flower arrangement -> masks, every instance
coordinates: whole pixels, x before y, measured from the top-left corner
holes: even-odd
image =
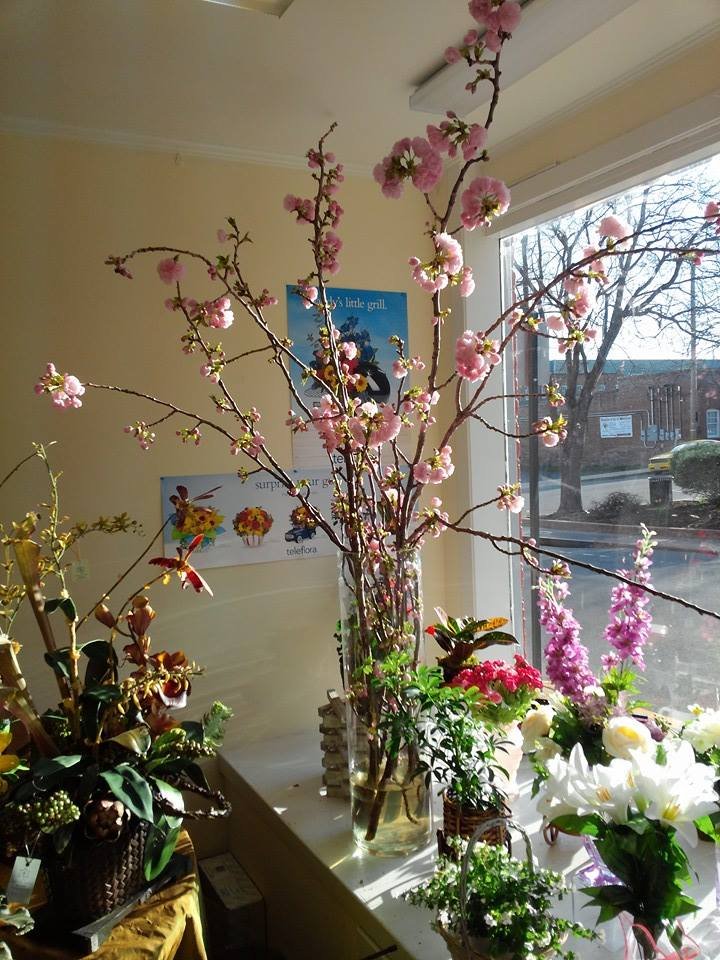
[[[454,855],[439,858],[432,877],[403,897],[414,905],[427,907],[437,912],[433,927],[448,941],[453,957],[494,960],[537,960],[544,957],[562,957],[573,960],[575,953],[562,947],[569,935],[593,940],[596,935],[582,926],[554,915],[554,902],[565,897],[568,891],[562,876],[556,872],[534,868],[533,863],[515,860],[502,846],[476,843],[467,864],[466,903],[462,906],[461,871],[458,856],[466,853],[468,845],[454,838],[449,841]],[[464,908],[471,953],[466,953],[462,946],[462,913]]]
[[[678,948],[684,936],[676,920],[698,907],[682,890],[690,880],[689,861],[680,840],[693,847],[697,842],[696,821],[704,821],[719,810],[714,767],[697,762],[689,742],[668,739],[650,751],[635,749],[628,751],[628,758],[615,758],[607,764],[589,765],[581,746],[576,744],[567,761],[558,755],[547,762],[548,778],[538,807],[551,822],[565,832],[591,836],[603,861],[616,877],[617,883],[588,888],[592,903],[600,907],[599,921],[610,919],[627,910],[639,926],[635,934],[646,958],[656,955],[641,927],[645,927],[656,941],[664,929]]]
[[[500,660],[484,661],[474,666],[463,669],[451,682],[451,686],[476,689],[480,694],[476,709],[484,721],[496,727],[510,724],[525,716],[538,692],[543,688],[542,675],[520,655],[516,653],[513,666]]]
[[[293,526],[305,529],[312,530],[317,527],[317,522],[305,506],[301,505],[292,510],[290,517],[291,522]]]
[[[211,499],[218,488],[213,489],[190,499],[188,489],[182,485],[178,485],[176,493],[169,498],[175,509],[175,513],[169,518],[173,526],[172,538],[180,541],[182,546],[187,546],[197,535],[202,534],[201,548],[204,548],[213,543],[217,536],[225,531],[221,524],[224,518],[214,507],[200,506],[198,501]]]
[[[614,757],[626,757],[632,749],[651,750],[653,742],[663,740],[666,730],[663,720],[643,715],[633,716],[643,704],[637,699],[637,670],[644,670],[644,650],[652,625],[645,588],[649,585],[655,534],[643,526],[641,536],[635,544],[632,570],[620,571],[625,579],[612,588],[609,622],[604,632],[610,649],[602,658],[605,672],[597,679],[590,669],[588,650],[580,640],[581,626],[565,602],[569,594],[568,582],[559,574],[541,580],[538,599],[542,623],[550,637],[545,652],[547,674],[555,689],[550,702],[531,711],[522,725],[525,751],[530,754],[538,777],[536,787],[545,775],[547,759],[557,753],[567,758],[575,745],[580,743],[590,763],[607,763]]]
[[[273,525],[273,518],[268,511],[258,506],[245,508],[237,513],[233,522],[233,527],[237,535],[242,537],[247,546],[259,546]]]
[[[720,775],[720,709],[704,709],[695,704],[689,707],[692,718],[682,726],[680,737],[692,745],[698,759],[705,763],[713,765]]]
[[[479,330],[462,331],[450,345],[451,363],[447,365],[442,347],[451,310],[443,298],[454,287],[462,298],[472,296],[476,284],[456,233],[489,227],[510,207],[510,191],[500,179],[479,174],[479,165],[489,160],[488,137],[499,103],[502,52],[522,14],[516,0],[471,0],[468,8],[474,24],[460,45],[445,50],[446,60],[468,64],[470,95],[482,85],[490,96],[483,123],[467,123],[451,111],[439,125],[428,125],[425,136],[399,138],[374,169],[374,177],[386,198],[399,199],[407,185],[419,191],[427,205],[426,247],[409,259],[409,276],[427,295],[433,346],[426,361],[409,353],[399,336],[389,338],[398,355],[392,371],[397,383],[386,402],[363,398],[358,342],[335,325],[327,281],[339,271],[343,241],[338,231],[344,212],[336,196],[345,174],[326,142],[335,125],[306,153],[313,186],[309,197],[286,195],[283,207],[307,233],[313,261],[295,288],[306,306],[316,312],[319,330],[313,364],[304,364],[272,316],[278,297],[248,280],[244,263],[245,244],[251,239],[232,216],[217,232],[218,249],[206,254],[169,245],[143,246],[105,261],[120,277],[131,280],[136,258],[153,256],[159,280],[170,288],[165,306],[179,324],[182,354],[198,360],[198,373],[210,384],[209,405],[195,411],[183,402],[158,396],[151,390],[91,382],[49,364],[34,388],[61,409],[79,408],[92,391],[113,391],[142,400],[160,415],[128,425],[127,431],[146,452],[156,440],[155,426],[175,426],[180,442],[198,445],[207,430],[222,438],[230,455],[243,457],[242,478],[262,469],[308,510],[342,555],[344,580],[355,599],[343,619],[347,656],[348,699],[361,727],[368,731],[367,763],[357,787],[372,808],[367,820],[366,843],[374,843],[389,784],[398,778],[399,754],[389,752],[389,743],[374,735],[391,704],[390,694],[370,684],[365,665],[409,649],[417,660],[422,619],[417,609],[408,615],[407,595],[416,590],[418,566],[405,560],[427,540],[450,530],[478,537],[502,552],[537,564],[542,556],[564,564],[563,556],[520,535],[493,533],[466,519],[481,508],[494,507],[512,513],[522,508],[519,486],[498,475],[497,496],[470,506],[452,520],[435,491],[454,473],[452,439],[471,420],[488,428],[486,403],[505,404],[508,396],[494,371],[518,334],[552,338],[563,351],[579,350],[596,336],[592,308],[616,257],[652,250],[657,239],[644,228],[634,233],[618,217],[607,217],[597,226],[597,242],[550,280],[516,300]],[[285,424],[293,432],[316,431],[324,444],[333,480],[332,516],[323,516],[308,498],[308,485],[295,482],[261,432],[262,411],[237,401],[232,380],[236,363],[265,353],[294,399]],[[551,381],[536,393],[551,410],[530,426],[529,434],[551,448],[566,437],[566,420],[559,411],[564,401],[557,384]],[[264,341],[262,346],[230,356],[216,336],[233,325],[239,310]],[[443,202],[431,193],[440,183],[446,162],[462,154],[463,163],[450,172],[449,190]],[[310,406],[292,376],[299,371],[300,379],[320,392],[319,404]],[[678,259],[716,253],[714,233],[707,248],[677,249]],[[435,414],[442,395],[448,396],[449,421],[439,425]],[[266,531],[264,521],[246,537],[257,543]],[[668,597],[646,583],[643,590]],[[715,219],[700,215],[710,228]]]
[[[121,604],[111,598],[149,548],[125,571],[84,616],[80,616],[67,588],[67,550],[90,532],[126,532],[137,527],[126,514],[70,526],[60,511],[58,476],[52,469],[45,448],[39,445],[23,463],[39,459],[46,468],[50,489],[43,528],[35,512],[2,533],[5,579],[1,589],[4,631],[0,637],[0,702],[9,717],[0,730],[0,840],[5,856],[25,849],[39,849],[51,874],[51,888],[61,891],[66,880],[52,881],[52,870],[63,871],[89,850],[83,875],[91,873],[101,845],[121,843],[139,830],[145,838],[144,877],[151,880],[163,870],[172,855],[184,816],[222,816],[230,811],[222,795],[210,790],[197,760],[216,754],[230,710],[216,702],[201,721],[179,721],[174,712],[186,706],[193,678],[203,672],[180,651],[152,650],[149,632],[156,615],[146,595],[153,585],[177,575],[183,587],[202,591],[206,586],[187,558],[203,538],[198,534],[187,551],[179,547],[177,559],[160,557],[149,560],[161,570]],[[18,662],[19,645],[12,637],[16,616],[24,604],[31,606],[46,648],[45,660],[54,673],[61,698],[57,708],[39,715]],[[218,808],[187,813],[182,792],[187,789],[211,800]],[[108,630],[107,638],[82,640],[95,622]],[[67,633],[67,645],[55,640],[58,627]],[[57,584],[57,596],[48,595],[48,584]],[[65,892],[78,894],[75,879]],[[18,745],[9,753],[10,741]]]
[[[470,617],[460,618],[449,617],[441,607],[436,607],[435,611],[439,621],[427,627],[425,632],[445,651],[445,656],[438,659],[438,663],[442,668],[447,683],[465,666],[476,663],[474,653],[495,644],[506,645],[516,644],[517,640],[510,634],[503,632],[499,629],[507,624],[508,619],[500,617],[478,620]]]

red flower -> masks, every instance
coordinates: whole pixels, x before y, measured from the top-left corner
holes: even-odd
[[[179,547],[177,549],[178,559],[161,557],[151,559],[149,563],[177,572],[182,584],[182,589],[186,589],[190,585],[199,593],[205,590],[209,595],[213,596],[212,590],[202,576],[188,563],[188,559],[192,553],[202,542],[205,537],[202,533],[194,537],[186,551]]]

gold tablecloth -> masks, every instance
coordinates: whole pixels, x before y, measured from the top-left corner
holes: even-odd
[[[120,960],[207,960],[203,937],[197,870],[163,889],[137,907],[115,927],[107,940],[93,954],[85,954],[62,943],[46,934],[40,938],[35,932],[23,937],[3,936],[12,951],[14,960]],[[191,857],[195,864],[192,844],[187,833],[183,832],[178,841],[177,852]]]

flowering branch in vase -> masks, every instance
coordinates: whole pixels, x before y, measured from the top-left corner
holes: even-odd
[[[473,74],[467,85],[472,95],[480,85],[489,85],[490,100],[483,124],[466,122],[450,111],[438,126],[428,125],[426,137],[400,138],[373,171],[386,197],[397,200],[408,183],[422,194],[429,216],[429,253],[409,258],[411,278],[429,295],[433,345],[427,362],[408,354],[400,337],[390,338],[397,354],[392,371],[399,384],[393,397],[382,404],[366,397],[357,367],[358,344],[335,324],[328,280],[338,272],[343,242],[337,231],[345,212],[336,198],[344,169],[326,145],[335,123],[306,155],[314,186],[310,197],[286,195],[283,206],[307,232],[313,259],[308,273],[297,280],[296,292],[307,309],[315,310],[320,326],[317,366],[304,363],[270,318],[278,300],[266,289],[253,289],[245,275],[241,256],[250,238],[231,216],[216,235],[224,251],[212,256],[174,246],[144,246],[106,261],[120,276],[131,280],[130,264],[138,257],[162,255],[156,267],[160,280],[173,289],[164,306],[182,322],[181,351],[201,359],[200,374],[214,386],[208,414],[141,389],[82,381],[49,365],[35,387],[60,408],[78,408],[87,389],[106,390],[142,399],[163,413],[156,421],[138,421],[125,427],[145,451],[156,441],[154,426],[183,423],[175,432],[182,443],[201,444],[203,430],[212,430],[227,441],[229,454],[242,457],[241,478],[263,469],[281,485],[339,550],[351,599],[343,627],[352,653],[345,668],[352,709],[368,730],[368,786],[375,799],[366,834],[370,841],[388,782],[397,782],[397,753],[379,730],[391,702],[382,684],[368,682],[374,667],[390,655],[410,651],[409,668],[416,662],[423,615],[417,599],[418,568],[412,553],[448,529],[479,536],[498,550],[536,563],[535,554],[551,556],[561,566],[570,561],[521,537],[502,536],[460,525],[477,504],[452,523],[439,497],[426,495],[454,474],[452,439],[471,420],[495,430],[479,410],[492,400],[502,403],[506,394],[488,388],[503,356],[519,332],[553,338],[561,351],[577,350],[596,336],[591,316],[597,290],[607,281],[607,270],[615,257],[634,257],[663,245],[615,217],[607,217],[598,225],[598,241],[552,280],[510,305],[482,331],[466,330],[454,343],[454,372],[442,377],[444,325],[451,312],[442,297],[453,288],[464,298],[473,295],[475,283],[457,234],[489,227],[510,207],[510,189],[496,177],[470,175],[489,158],[486,142],[500,99],[501,53],[522,14],[515,0],[472,0],[468,8],[476,23],[459,46],[445,51],[449,62],[464,60]],[[332,516],[324,516],[309,497],[308,484],[292,478],[261,433],[262,414],[255,406],[244,410],[232,391],[233,364],[265,351],[294,400],[286,424],[293,433],[315,430],[322,440],[333,481]],[[549,382],[542,392],[553,412],[532,425],[531,432],[547,447],[556,447],[566,436],[566,420],[557,410],[565,403],[557,383]],[[227,331],[233,324],[238,309],[263,338],[263,347],[229,356],[213,331]],[[204,268],[213,291],[205,300],[187,296],[184,285],[188,261]],[[519,488],[499,476],[498,495],[484,503],[514,513],[523,508]],[[446,426],[437,426],[434,410],[447,389],[453,390],[454,412]],[[309,407],[294,375],[322,390],[319,408]],[[447,163],[462,155],[462,166],[447,169],[450,181],[445,205],[435,195]],[[682,259],[717,252],[715,245],[700,249],[671,248]],[[409,375],[423,375],[423,385],[406,386]],[[626,583],[628,578],[592,567]],[[680,600],[697,612],[711,612]]]

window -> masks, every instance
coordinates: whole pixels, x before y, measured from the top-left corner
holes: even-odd
[[[709,439],[720,439],[720,409],[708,409],[706,412],[706,437]]]
[[[720,392],[720,265],[711,257],[697,263],[661,250],[642,257],[614,257],[590,317],[597,330],[596,339],[562,353],[557,338],[530,335],[517,342],[514,363],[517,383],[535,383],[529,398],[515,404],[509,418],[519,436],[530,432],[531,424],[554,411],[536,396],[548,382],[560,385],[565,396],[568,437],[560,447],[548,449],[534,437],[516,442],[516,460],[527,508],[521,522],[524,534],[570,559],[612,570],[629,568],[641,522],[658,532],[659,546],[653,558],[652,583],[658,590],[685,597],[703,608],[716,609],[720,598],[720,510],[699,487],[684,490],[672,476],[673,450],[686,441],[702,437],[699,411]],[[668,243],[655,246],[701,245],[705,227],[701,215],[707,202],[720,195],[720,156],[641,184],[629,192],[575,210],[504,240],[505,264],[512,268],[512,299],[526,296],[576,260],[597,238],[595,224],[612,212],[629,221],[634,229],[651,229]],[[720,684],[720,623],[656,598],[651,604],[653,623],[646,675],[648,699],[683,711],[691,701],[716,706]],[[583,626],[583,636],[596,670],[607,647],[603,637],[613,581],[577,567],[572,572],[570,605]],[[536,661],[544,645],[535,604],[536,575],[524,570],[521,586],[526,626]],[[706,437],[720,439],[720,410],[713,408],[705,412]],[[563,307],[560,295],[555,304],[544,302],[545,316]],[[690,223],[679,222],[699,212],[701,217]]]

